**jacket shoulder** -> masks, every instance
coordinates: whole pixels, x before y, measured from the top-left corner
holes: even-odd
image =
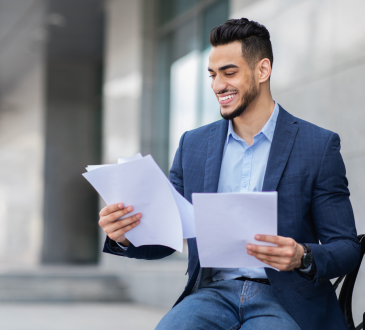
[[[184,146],[187,142],[187,144],[196,142],[198,140],[201,142],[208,138],[212,131],[212,130],[221,128],[223,126],[227,125],[228,123],[226,120],[222,119],[217,121],[200,127],[186,132],[184,138]]]
[[[282,111],[285,118],[285,119],[290,121],[293,123],[297,124],[299,129],[298,135],[302,137],[305,137],[309,139],[315,139],[322,138],[326,140],[331,136],[334,135],[338,136],[338,134],[332,131],[319,126],[307,121],[297,117],[291,114],[285,110],[280,106],[280,111]]]

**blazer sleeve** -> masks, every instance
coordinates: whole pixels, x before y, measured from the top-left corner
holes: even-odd
[[[136,247],[131,243],[125,250],[118,246],[115,241],[111,240],[107,235],[104,245],[103,252],[107,253],[136,259],[153,260],[160,259],[168,256],[175,252],[175,250],[171,248],[165,246],[155,245],[148,245]],[[183,195],[184,189],[183,185],[183,181],[182,162],[181,164],[182,156],[182,146],[183,142],[186,132],[181,137],[178,149],[176,153],[170,173],[169,177],[171,182],[179,192],[179,193]]]
[[[170,255],[176,251],[171,248],[165,246],[155,245],[148,245],[137,247],[135,247],[131,242],[126,250],[123,249],[117,245],[115,241],[111,240],[107,235],[104,245],[103,252],[107,253],[136,259],[153,260],[161,259]]]
[[[334,278],[351,272],[356,266],[358,262],[360,253],[360,246],[357,236],[353,211],[349,198],[348,182],[346,178],[346,173],[345,166],[340,151],[340,139],[338,134],[332,133],[328,140],[323,154],[319,172],[313,188],[312,210],[312,214],[317,233],[321,244],[308,244],[313,251],[313,255],[317,269],[316,280],[316,285],[323,282],[328,279]]]
[[[183,143],[187,132],[185,132],[182,136],[180,140],[178,149],[177,149],[171,169],[169,175],[169,179],[179,193],[183,196],[184,196],[184,187],[183,174],[182,161]]]

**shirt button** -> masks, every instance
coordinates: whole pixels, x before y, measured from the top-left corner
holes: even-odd
[[[247,153],[245,154],[250,155],[251,153],[251,151],[247,151]]]
[[[243,188],[247,188],[247,184],[243,184]]]

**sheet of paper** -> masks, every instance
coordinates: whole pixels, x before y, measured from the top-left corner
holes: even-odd
[[[184,239],[196,237],[195,226],[194,218],[193,205],[184,198],[175,188],[164,174],[162,175],[169,186],[174,198],[179,211],[180,216],[183,230],[183,237]],[[141,157],[143,156],[139,153],[129,158],[118,158],[118,164],[132,161],[143,158]]]
[[[253,193],[194,193],[192,196],[195,216],[197,244],[200,262],[201,267],[232,268],[255,267],[271,267],[246,253],[246,245],[250,243],[264,245],[273,245],[268,243],[258,242],[253,238],[257,234],[277,235],[277,192],[255,192]]]
[[[118,164],[120,164],[136,160],[142,158],[142,155],[139,153],[138,153],[135,155],[130,157],[124,158],[122,157],[118,158]],[[115,164],[104,164],[100,165],[88,165],[85,169],[89,172],[96,169],[103,167],[109,166]]]
[[[179,210],[176,204],[166,177],[150,155],[142,158],[120,164],[106,166],[98,168],[83,174],[83,175],[94,187],[108,205],[122,202],[126,205],[133,205],[134,210],[133,214],[140,212],[144,215],[139,225],[124,235],[136,246],[147,245],[162,245],[170,247],[182,253],[183,243],[183,236]]]
[[[109,166],[114,164],[104,164],[102,165],[89,165],[85,168],[87,171],[88,172],[99,168]]]
[[[136,160],[143,158],[141,154],[142,153],[137,153],[136,155],[129,157],[125,158],[121,157],[118,158],[118,164],[120,164]]]
[[[174,198],[179,211],[182,226],[183,230],[183,237],[184,239],[196,237],[195,225],[194,216],[193,205],[184,198],[175,188],[163,173],[163,177],[164,177]],[[144,157],[138,152],[137,154],[131,157],[124,158],[119,156],[118,160],[118,164],[122,164],[128,162],[135,161]],[[105,164],[103,165],[89,165],[85,168],[88,172],[102,167],[113,165],[114,164]]]
[[[183,233],[183,237],[184,239],[196,237],[196,231],[194,217],[194,212],[193,205],[188,201],[180,194],[166,177],[165,177],[172,193],[179,211],[182,225]]]

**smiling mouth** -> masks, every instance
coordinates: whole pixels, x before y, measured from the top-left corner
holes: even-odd
[[[238,93],[234,93],[232,94],[231,94],[223,96],[218,96],[219,100],[220,103],[223,104],[221,103],[225,104],[230,102]]]

